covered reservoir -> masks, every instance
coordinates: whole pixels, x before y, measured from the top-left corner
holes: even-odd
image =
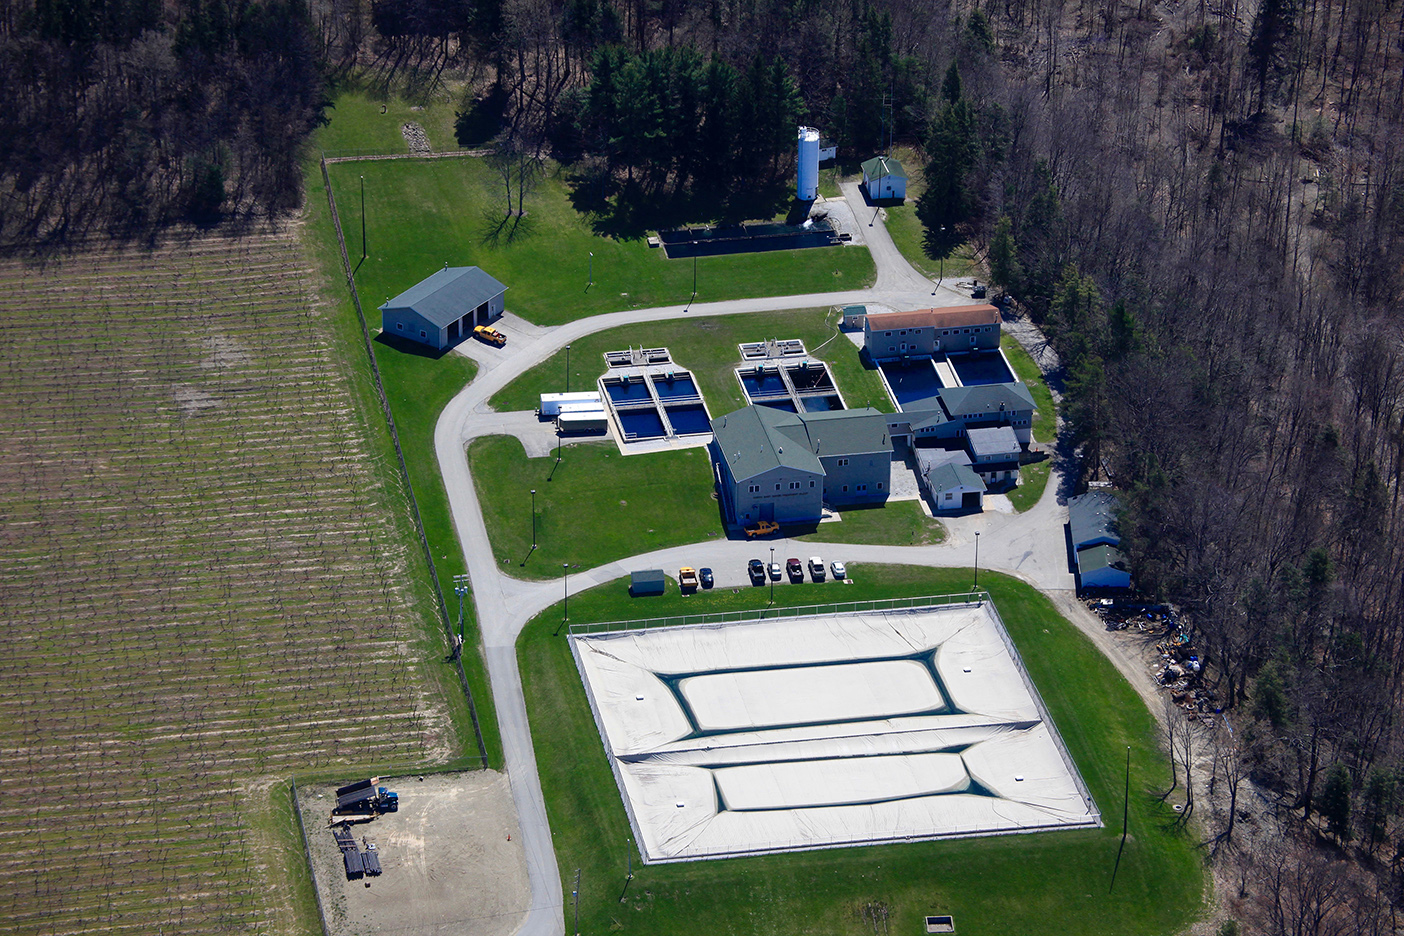
[[[760,621],[573,633],[570,641],[600,734],[646,862],[667,862],[838,846],[1098,826],[1101,818],[988,598],[980,594],[911,610],[824,614]]]

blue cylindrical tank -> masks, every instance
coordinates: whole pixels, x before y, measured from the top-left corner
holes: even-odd
[[[802,201],[814,201],[817,197],[820,134],[817,129],[806,127],[799,127],[798,134],[797,198]]]

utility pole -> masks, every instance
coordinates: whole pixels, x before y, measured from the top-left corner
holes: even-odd
[[[455,649],[455,656],[460,655],[462,646],[465,638],[464,627],[463,599],[469,591],[468,582],[470,577],[466,574],[456,574],[454,578],[454,590],[459,600],[459,626],[458,645]]]

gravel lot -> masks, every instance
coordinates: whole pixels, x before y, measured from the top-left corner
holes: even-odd
[[[335,844],[328,821],[334,797],[334,785],[299,787],[299,802],[311,852],[314,877],[327,918],[330,936],[437,936],[451,932],[465,936],[510,936],[523,922],[530,900],[526,865],[507,776],[493,770],[381,779],[381,783],[400,794],[400,811],[350,826],[358,841],[376,843],[384,874],[347,882],[341,855]]]

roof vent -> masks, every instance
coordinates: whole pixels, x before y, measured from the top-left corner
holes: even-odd
[[[783,454],[783,447],[778,447],[777,451],[779,455],[780,454]]]

